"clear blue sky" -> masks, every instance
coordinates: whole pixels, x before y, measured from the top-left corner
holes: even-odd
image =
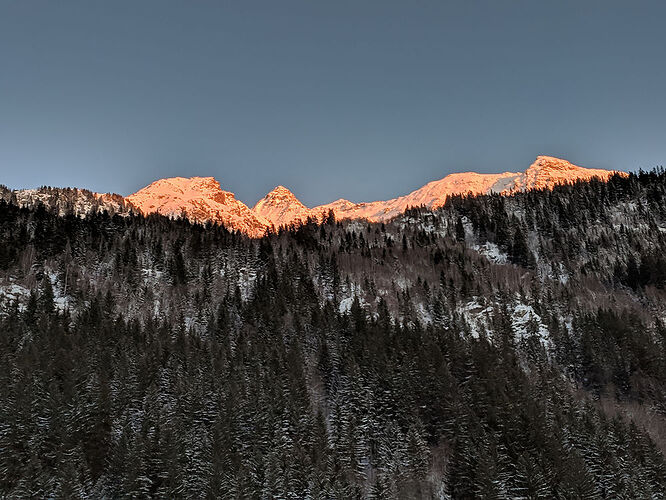
[[[17,188],[44,185],[70,185],[127,195],[156,179],[168,176],[212,175],[249,205],[279,183],[288,186],[308,205],[345,197],[355,201],[390,198],[456,171],[492,172],[525,169],[538,153],[561,156],[583,166],[628,169],[666,165],[666,1],[446,1],[336,0],[328,1],[98,0],[0,0],[0,183]]]

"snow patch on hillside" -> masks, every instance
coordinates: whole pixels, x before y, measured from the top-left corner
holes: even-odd
[[[532,335],[537,335],[542,342],[549,343],[550,341],[548,328],[543,324],[541,316],[536,313],[531,305],[517,304],[514,308],[512,316],[512,329],[515,335],[520,339],[526,338]]]
[[[475,250],[492,262],[496,264],[506,264],[508,261],[508,255],[500,250],[500,248],[495,243],[487,242],[482,245],[472,245],[471,248]]]
[[[547,347],[551,346],[549,332],[540,315],[536,313],[533,306],[518,302],[509,311],[511,323],[511,329],[516,341],[520,341],[535,335]],[[470,334],[476,339],[485,334],[492,339],[493,334],[492,325],[493,316],[496,311],[494,305],[482,303],[482,299],[475,297],[474,299],[457,307],[456,312],[467,324],[470,330]]]
[[[25,304],[30,296],[30,290],[24,286],[14,283],[0,286],[0,305],[7,306],[16,301],[19,306],[19,310],[23,311],[25,308]]]

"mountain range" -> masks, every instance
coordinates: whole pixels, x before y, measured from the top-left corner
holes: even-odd
[[[91,210],[105,209],[112,213],[127,213],[137,211],[145,215],[156,213],[171,217],[184,217],[194,222],[221,224],[230,229],[241,231],[252,237],[261,237],[270,227],[275,229],[312,218],[321,221],[331,210],[337,219],[363,219],[374,222],[387,221],[399,215],[410,207],[423,206],[433,209],[440,208],[450,196],[464,194],[482,194],[497,193],[504,194],[531,189],[549,189],[558,184],[590,179],[596,177],[605,180],[617,172],[612,170],[583,168],[563,159],[549,156],[539,156],[524,172],[506,172],[498,174],[482,174],[473,172],[455,173],[427,184],[411,193],[388,200],[356,203],[343,199],[310,208],[306,206],[285,186],[277,186],[251,208],[236,198],[233,192],[224,190],[214,177],[177,177],[160,179],[125,198],[119,195],[101,194],[78,189],[55,190],[51,188],[5,191],[0,194],[5,198],[13,197],[20,204],[30,206],[40,202],[57,208],[60,213],[68,208],[79,215]]]

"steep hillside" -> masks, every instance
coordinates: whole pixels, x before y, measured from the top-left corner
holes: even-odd
[[[415,208],[385,223],[326,218],[324,225],[311,222],[254,239],[218,226],[207,227],[165,217],[114,217],[95,211],[85,218],[0,203],[0,365],[0,439],[0,496],[176,497],[235,497],[544,498],[657,498],[666,494],[666,261],[660,253],[666,244],[666,174],[657,171],[506,195],[452,196],[439,209]]]

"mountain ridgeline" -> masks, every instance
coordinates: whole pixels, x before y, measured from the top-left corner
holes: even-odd
[[[219,182],[212,177],[172,178],[160,179],[124,199],[120,195],[98,194],[83,190],[44,188],[0,192],[1,196],[27,206],[43,203],[48,206],[56,204],[61,212],[67,205],[75,214],[84,215],[90,211],[107,210],[111,213],[129,214],[133,212],[145,214],[157,213],[174,218],[183,217],[203,224],[210,222],[256,237],[262,237],[267,231],[305,222],[310,218],[320,222],[332,211],[337,219],[360,219],[376,222],[387,221],[403,213],[408,208],[422,206],[433,209],[441,207],[450,196],[468,194],[508,193],[530,189],[551,188],[555,185],[594,178],[605,180],[616,172],[607,170],[583,168],[561,159],[541,155],[524,173],[480,174],[473,172],[451,174],[440,180],[431,182],[407,195],[390,200],[356,203],[344,199],[312,208],[305,207],[285,186],[278,186],[250,208],[235,197],[234,193],[222,190]]]
[[[0,456],[0,496],[66,498],[662,498],[666,493],[666,230],[666,173],[662,171],[591,176],[562,184],[549,167],[547,183],[537,171],[502,175],[478,196],[450,192],[440,204],[412,203],[396,216],[376,219],[339,217],[335,210],[277,227],[258,239],[214,221],[134,210],[142,203],[120,198],[116,210],[89,209],[85,218],[73,209],[55,210],[53,203],[26,203],[7,190],[0,204],[0,366]],[[199,188],[191,184],[177,196],[190,202]],[[273,193],[276,200],[291,199],[286,189]],[[228,206],[232,201],[226,194],[212,201]],[[244,218],[243,207],[230,215]],[[192,204],[205,212],[213,206]],[[527,182],[515,190],[516,178]]]

